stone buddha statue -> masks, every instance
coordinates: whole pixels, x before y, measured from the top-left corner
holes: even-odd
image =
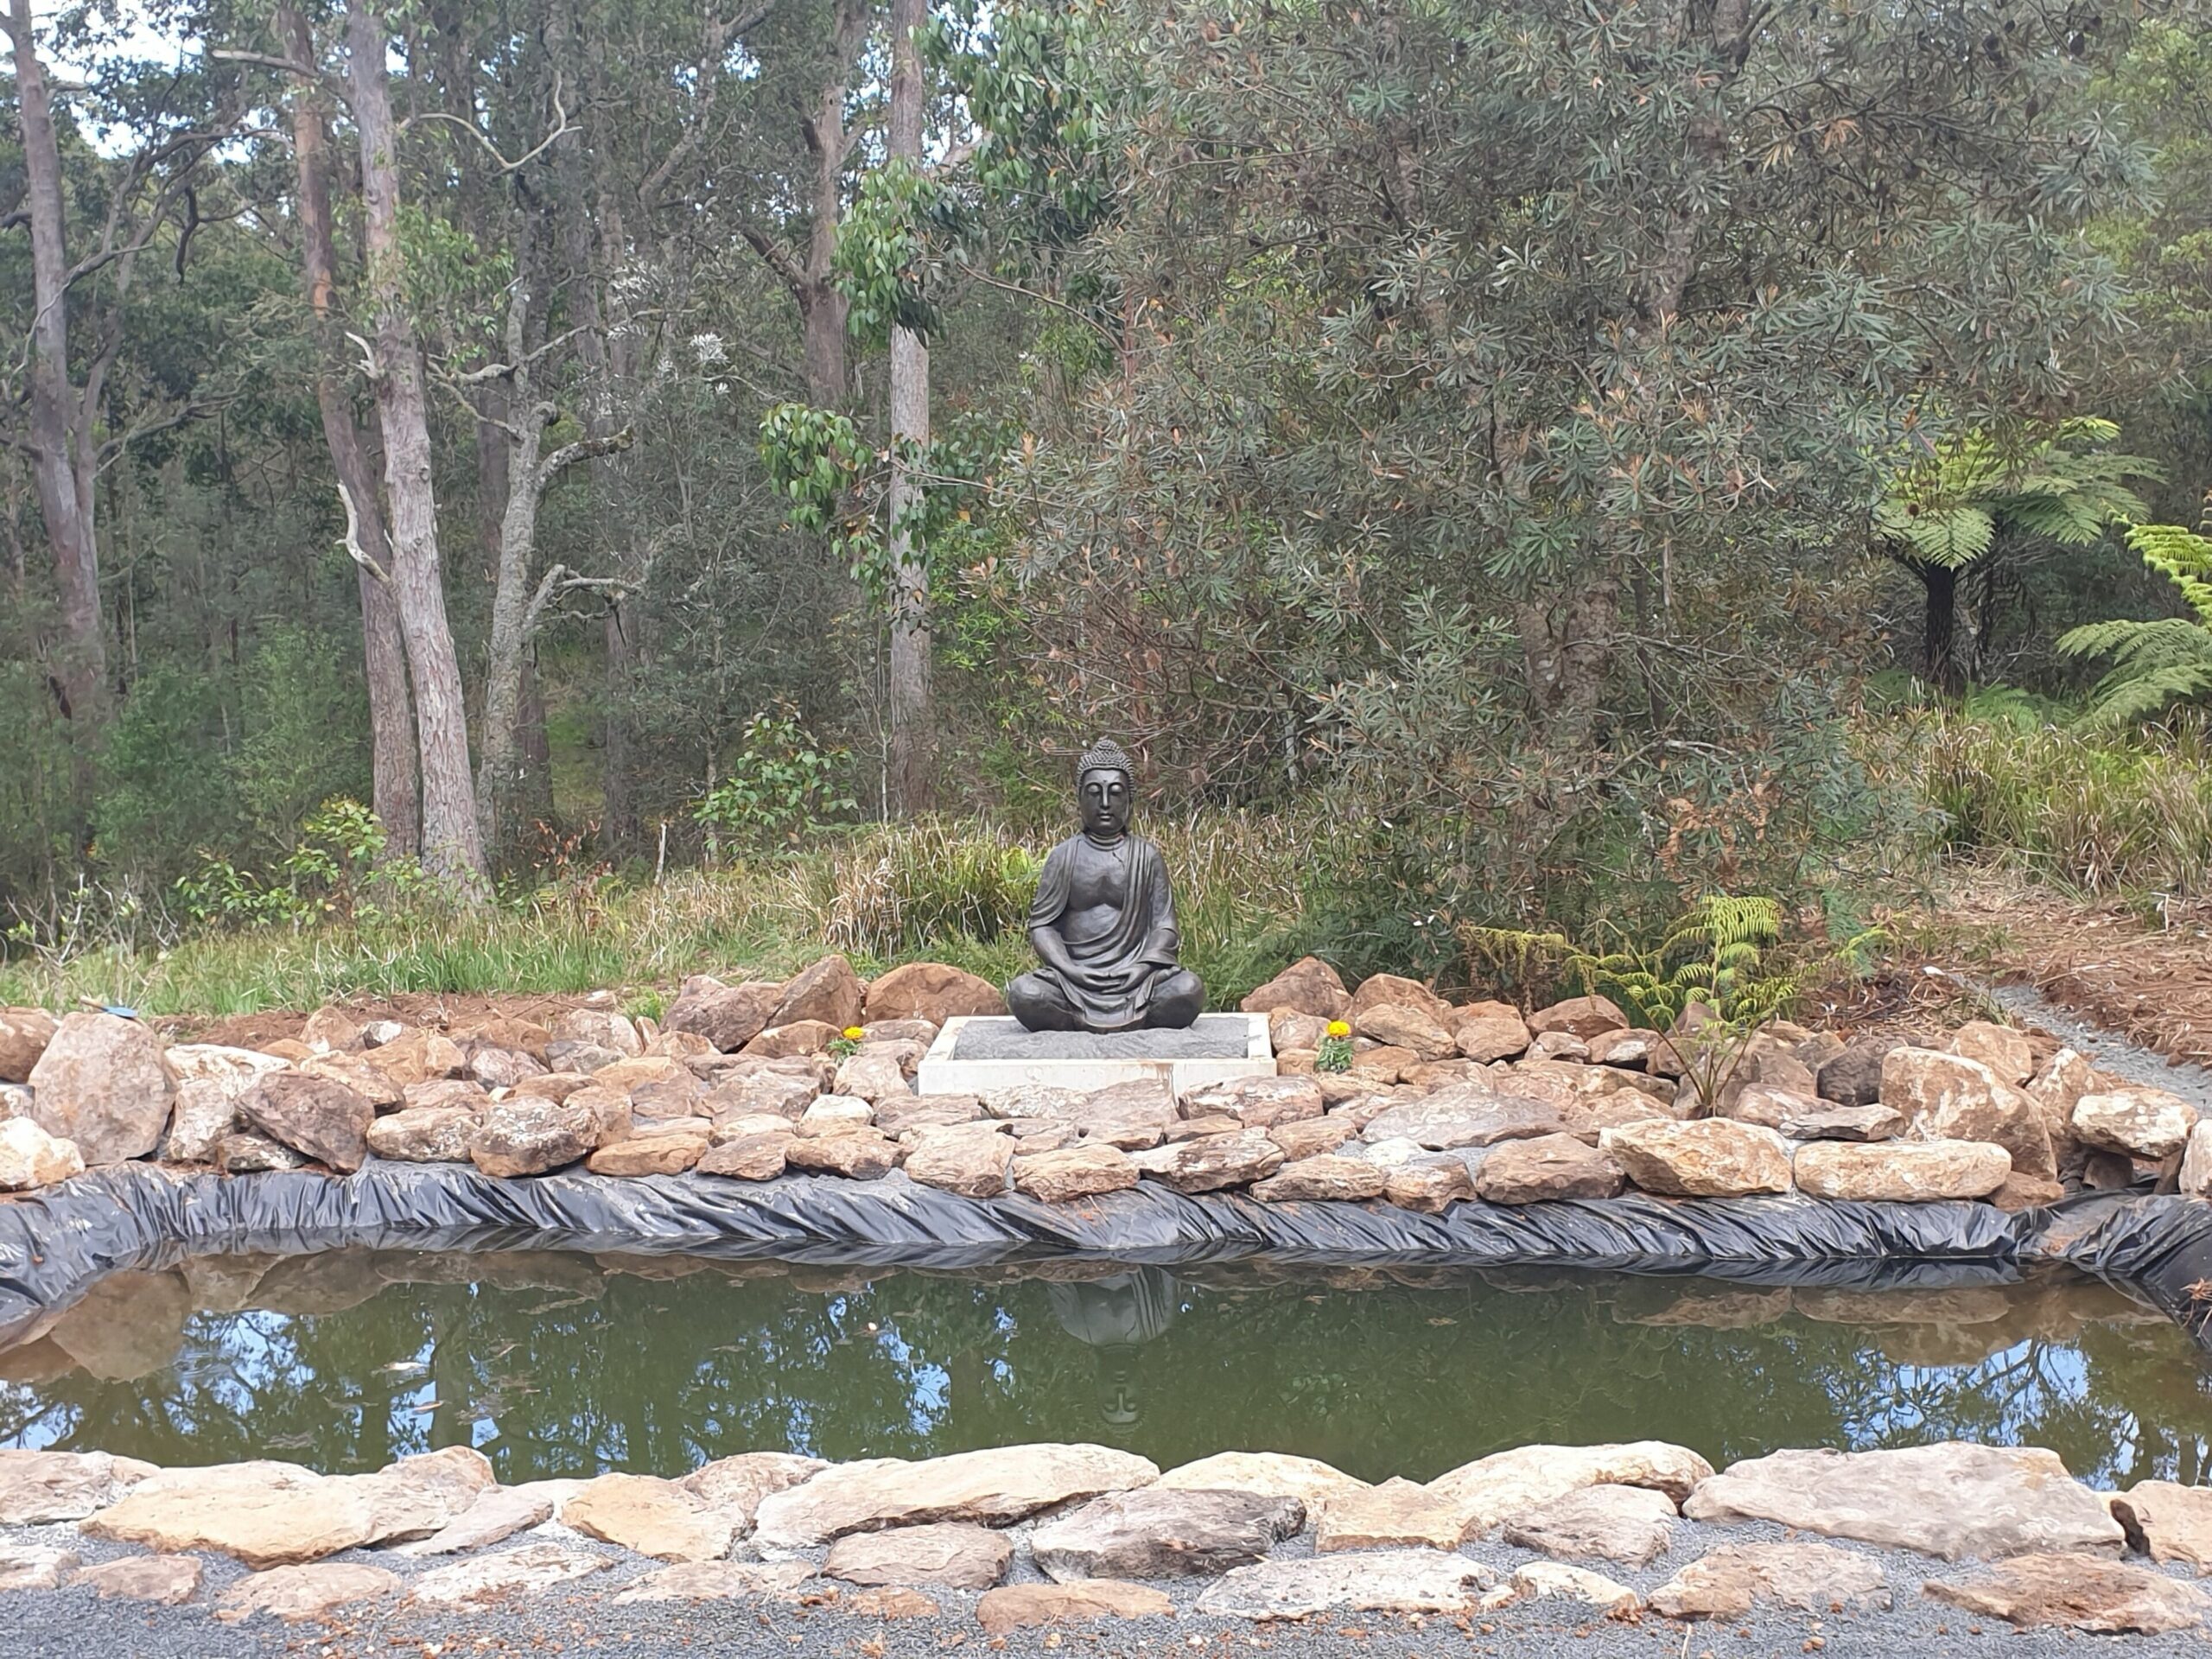
[[[1056,845],[1046,859],[1029,917],[1028,937],[1041,965],[1012,981],[1004,992],[1010,1011],[1030,1031],[1125,1032],[1142,1028],[1188,1028],[1204,1009],[1204,984],[1177,961],[1179,942],[1167,873],[1156,845],[1128,831],[1133,794],[1132,765],[1118,744],[1102,739],[1082,756],[1077,770],[1082,831]]]

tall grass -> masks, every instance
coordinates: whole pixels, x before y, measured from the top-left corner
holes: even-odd
[[[609,987],[647,1007],[689,973],[782,977],[826,950],[843,950],[866,975],[906,960],[940,959],[1001,982],[1029,963],[1025,920],[1048,839],[1023,837],[991,823],[944,820],[836,833],[795,857],[714,872],[683,872],[656,884],[606,891],[547,890],[531,901],[480,911],[423,903],[364,925],[195,931],[145,945],[143,918],[129,934],[88,925],[0,968],[0,1002],[125,1004],[152,1014],[217,1015],[415,992],[563,994]],[[1306,946],[1305,895],[1328,842],[1314,823],[1275,817],[1210,813],[1147,827],[1160,843],[1175,886],[1185,962],[1206,980],[1212,1006],[1227,1007]]]
[[[1941,817],[1937,838],[1943,851],[1992,857],[2088,893],[2202,893],[2212,876],[2212,729],[2201,716],[2184,714],[2154,729],[2123,735],[2095,734],[2037,721],[1944,713],[1923,716],[1920,788]]]

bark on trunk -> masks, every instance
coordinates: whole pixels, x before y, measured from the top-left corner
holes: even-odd
[[[931,639],[926,549],[916,543],[905,523],[921,494],[912,461],[929,442],[929,363],[927,348],[922,338],[894,325],[891,334],[889,400],[893,457],[888,505],[893,602],[889,696],[892,736],[889,803],[895,812],[908,816],[927,810],[933,798],[934,737],[931,676]],[[916,35],[926,21],[927,0],[893,0],[888,154],[917,168],[921,162],[924,89]]]
[[[339,378],[329,321],[334,278],[334,248],[326,168],[327,128],[320,91],[304,80],[292,92],[291,117],[296,155],[302,281],[318,330],[317,403],[337,481],[353,504],[361,549],[388,567],[389,554],[381,499],[363,437]],[[364,566],[358,569],[372,740],[372,807],[385,828],[389,852],[411,857],[420,851],[420,808],[413,716],[397,602],[387,581]],[[280,34],[290,58],[304,65],[317,61],[314,39],[302,12],[286,4],[277,11]]]
[[[1948,695],[1956,695],[1963,690],[1963,678],[1958,659],[1956,636],[1957,571],[1942,564],[1916,563],[1910,567],[1924,586],[1922,676],[1929,683]]]
[[[424,868],[471,894],[480,894],[487,872],[477,822],[461,681],[445,607],[423,372],[402,285],[397,143],[385,64],[391,35],[372,0],[348,0],[347,18],[349,73],[353,112],[360,137],[367,276],[376,321],[376,391],[383,431],[392,548],[391,574],[415,693],[422,778]]]
[[[64,714],[85,734],[97,731],[106,707],[106,666],[97,546],[92,506],[92,457],[87,439],[88,412],[68,378],[67,247],[60,164],[46,76],[36,50],[31,0],[10,0],[7,27],[12,41],[26,180],[27,212],[31,236],[34,314],[29,395],[32,469],[48,540],[52,551],[66,638],[54,676]]]

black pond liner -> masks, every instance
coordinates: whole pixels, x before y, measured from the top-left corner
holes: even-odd
[[[1985,1204],[1836,1202],[1789,1197],[1675,1201],[1643,1195],[1509,1207],[1470,1201],[1433,1217],[1375,1203],[1263,1204],[1230,1193],[1184,1197],[1154,1183],[1084,1202],[1053,1206],[1016,1196],[970,1200],[893,1175],[874,1182],[800,1175],[759,1184],[699,1175],[606,1179],[579,1172],[512,1180],[486,1177],[469,1165],[377,1162],[343,1179],[308,1172],[184,1175],[142,1163],[106,1167],[0,1206],[0,1343],[118,1269],[164,1268],[190,1255],[243,1252],[293,1255],[354,1247],[389,1249],[561,1249],[950,1269],[1067,1256],[1163,1265],[1250,1259],[1315,1265],[1527,1266],[1722,1278],[1741,1283],[1876,1289],[2007,1283],[2037,1265],[2058,1262],[2141,1292],[2209,1345],[2212,1286],[2212,1203],[2168,1197],[2095,1194],[2013,1217]]]

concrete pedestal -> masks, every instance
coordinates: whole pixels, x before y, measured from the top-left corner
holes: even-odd
[[[984,1094],[998,1089],[1042,1084],[1088,1091],[1127,1081],[1159,1079],[1176,1093],[1236,1077],[1276,1075],[1265,1014],[1205,1014],[1192,1028],[1111,1033],[1028,1033],[1010,1017],[961,1017],[948,1020],[917,1070],[917,1089],[920,1095]]]

